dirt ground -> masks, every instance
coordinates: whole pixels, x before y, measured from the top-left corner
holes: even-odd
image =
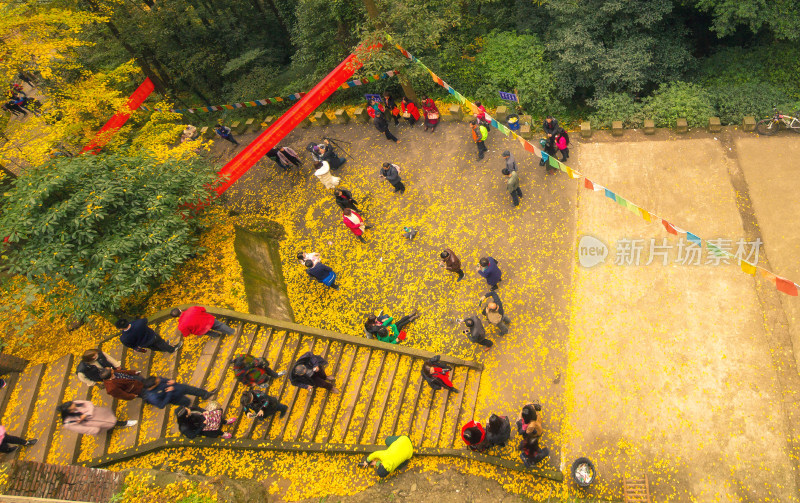
[[[649,223],[600,194],[584,189],[561,173],[551,177],[515,142],[492,131],[486,160],[476,163],[467,125],[444,123],[433,135],[401,125],[398,145],[388,142],[369,125],[338,125],[296,131],[281,143],[298,149],[325,136],[346,140],[353,157],[336,176],[364,203],[366,219],[377,227],[367,234],[368,246],[358,245],[342,226],[340,213],[314,177],[309,163],[285,175],[271,160],[264,160],[229,191],[228,204],[239,211],[267,210],[289,227],[286,246],[314,248],[343,278],[342,292],[322,298],[319,290],[298,284],[299,273],[283,263],[297,321],[358,335],[364,313],[386,307],[396,313],[420,305],[427,316],[416,323],[409,344],[484,362],[477,420],[495,412],[515,417],[522,405],[536,398],[544,403],[545,443],[554,454],[545,462],[566,471],[574,458],[587,455],[598,467],[599,482],[586,494],[604,498],[621,498],[623,477],[648,475],[655,501],[798,501],[796,430],[798,379],[794,348],[798,341],[798,299],[778,293],[763,277],[746,275],[735,265],[706,265],[707,252],[704,248],[700,265],[675,264],[680,244],[657,223]],[[795,191],[800,137],[759,138],[735,130],[715,135],[699,131],[679,138],[662,131],[652,138],[635,131],[614,139],[602,132],[585,141],[574,135],[570,166],[642,207],[705,239],[763,240],[759,264],[798,282],[796,223],[800,217]],[[488,353],[477,350],[458,333],[455,319],[471,312],[486,286],[473,270],[478,258],[486,253],[498,258],[505,277],[499,292],[515,325]],[[525,199],[513,210],[502,183],[500,153],[509,148],[517,158]],[[582,235],[596,236],[610,248],[606,263],[589,269],[578,266],[576,244]],[[461,256],[468,277],[460,284],[434,265],[441,247],[450,246]],[[383,161],[399,163],[408,191],[399,197],[376,177]],[[614,265],[620,239],[642,239],[641,265]],[[652,239],[671,247],[667,265],[646,264]],[[423,229],[414,243],[403,243],[397,234],[408,222]],[[770,142],[780,154],[764,169],[762,141]],[[218,142],[215,151],[224,160],[235,150]],[[503,457],[516,457],[510,447]],[[242,144],[256,135],[242,136]]]

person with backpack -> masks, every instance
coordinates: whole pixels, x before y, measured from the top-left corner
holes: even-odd
[[[265,359],[246,354],[238,354],[231,361],[236,379],[242,384],[251,388],[258,386],[259,387],[267,388],[273,379],[283,376],[286,372],[277,372],[270,368],[269,362]]]
[[[482,160],[485,154],[488,150],[485,144],[485,140],[487,139],[488,135],[488,130],[483,124],[479,124],[477,120],[472,120],[470,123],[472,134],[473,140],[476,144],[478,152],[478,160]]]
[[[389,182],[393,186],[395,194],[397,192],[404,193],[405,187],[399,174],[400,170],[399,166],[393,163],[385,162],[380,171],[380,177]]]
[[[503,168],[501,172],[506,178],[506,188],[512,199],[512,205],[515,207],[519,206],[519,199],[523,197],[519,182],[517,171],[511,171],[507,168]]]
[[[109,355],[98,349],[91,349],[84,352],[80,362],[77,367],[76,374],[80,381],[90,386],[96,385],[103,386],[103,379],[101,374],[104,369],[121,370],[121,363]]]
[[[218,136],[234,144],[234,145],[239,146],[238,141],[233,137],[232,132],[230,128],[220,123],[215,126],[215,131]]]
[[[563,128],[559,128],[555,136],[555,144],[562,156],[561,162],[566,162],[569,156],[569,137],[567,133]]]

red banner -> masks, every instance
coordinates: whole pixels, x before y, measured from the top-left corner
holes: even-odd
[[[272,148],[296,127],[346,81],[352,77],[356,70],[364,65],[355,54],[351,54],[330,73],[324,78],[297,103],[280,117],[276,122],[247,146],[221,169],[218,174],[224,181],[215,189],[218,194],[222,194],[226,190],[263,157]],[[381,44],[368,47],[367,51],[380,50]]]
[[[107,144],[110,139],[125,123],[130,117],[130,112],[140,107],[148,96],[154,91],[154,85],[147,77],[142,84],[138,87],[130,97],[126,106],[129,111],[118,112],[98,131],[93,140],[82,149],[80,153],[91,151],[91,153],[96,155],[103,146]]]

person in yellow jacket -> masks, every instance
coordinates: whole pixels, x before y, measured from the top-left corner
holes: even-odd
[[[488,129],[483,124],[479,124],[477,120],[473,120],[470,122],[472,133],[473,141],[476,143],[478,152],[478,160],[482,160],[484,157],[484,155],[488,150],[484,143],[488,136]]]
[[[400,436],[390,436],[385,439],[385,443],[388,447],[387,449],[373,452],[358,466],[362,467],[373,466],[377,474],[382,478],[387,476],[399,468],[404,467],[413,455],[413,446],[409,437],[405,435]]]

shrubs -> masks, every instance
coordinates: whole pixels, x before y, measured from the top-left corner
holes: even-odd
[[[709,117],[716,115],[709,93],[702,87],[696,84],[678,81],[660,86],[654,94],[643,101],[642,112],[645,117],[653,119],[656,127],[675,127],[677,118],[686,118],[689,127],[704,127],[707,123]]]
[[[641,105],[635,102],[632,96],[621,93],[612,93],[591,101],[590,104],[597,110],[589,117],[594,128],[610,128],[612,121],[621,120],[624,128],[633,128],[640,127],[643,122],[643,118],[641,114]]]
[[[775,86],[767,83],[761,84],[750,82],[750,83],[722,86],[711,90],[712,101],[723,124],[740,124],[744,116],[752,116],[759,118],[771,115],[774,107],[780,108],[789,101],[789,97],[781,90]],[[782,111],[789,113],[791,111],[787,108]]]

